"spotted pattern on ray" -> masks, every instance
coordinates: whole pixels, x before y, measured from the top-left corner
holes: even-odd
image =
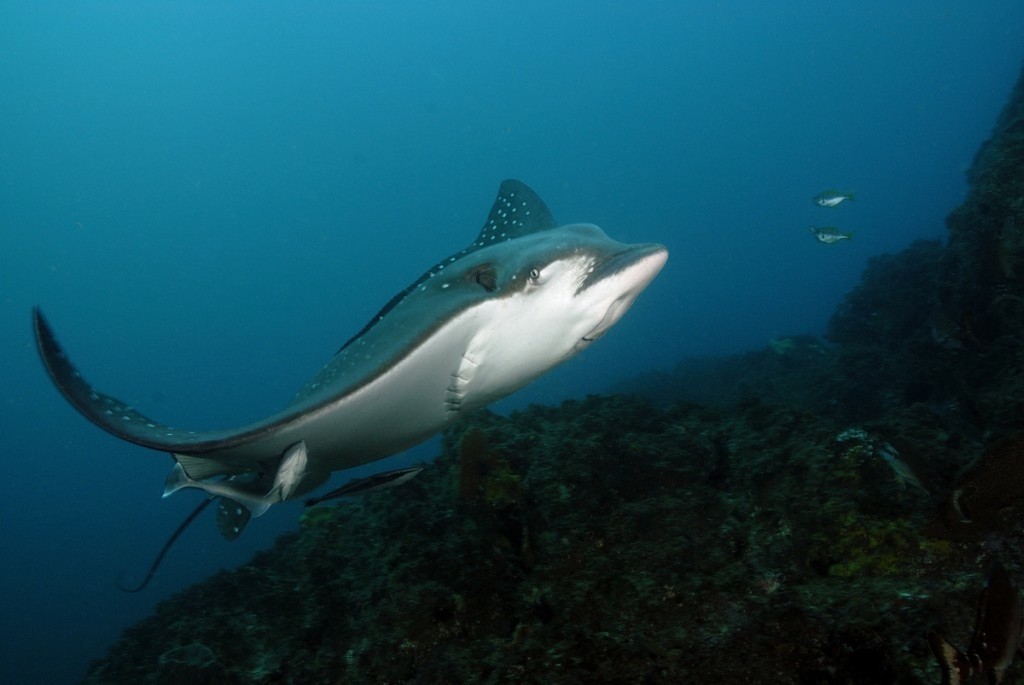
[[[391,299],[362,329],[339,348],[338,353],[354,343],[382,319],[410,293],[417,289],[424,290],[427,281],[443,273],[445,267],[470,254],[488,246],[552,228],[557,226],[547,206],[535,192],[523,183],[513,179],[508,179],[502,182],[496,199],[482,229],[474,242],[466,248],[439,261],[414,282]]]
[[[171,441],[185,445],[195,440],[196,432],[177,429],[152,420],[116,398],[98,391],[92,387],[70,361],[53,334],[51,329],[39,310],[35,309],[33,313],[38,340],[44,361],[50,366],[50,373],[58,387],[72,403],[88,418],[101,427],[127,440],[144,445],[162,444]]]

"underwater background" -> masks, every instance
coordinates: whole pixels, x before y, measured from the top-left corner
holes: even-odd
[[[75,683],[129,626],[152,613],[157,603],[225,568],[235,568],[300,524],[301,505],[275,507],[233,544],[220,539],[208,515],[187,530],[146,592],[123,595],[114,584],[120,573],[139,580],[171,531],[201,499],[195,492],[159,498],[170,459],[114,439],[87,423],[54,391],[38,361],[29,324],[32,305],[42,306],[68,351],[91,382],[165,422],[197,429],[239,425],[274,411],[389,299],[440,257],[459,250],[476,236],[502,178],[519,178],[539,192],[559,222],[592,221],[622,242],[658,241],[670,249],[669,263],[620,324],[594,347],[495,407],[498,414],[608,392],[646,373],[673,370],[682,360],[793,345],[794,335],[820,335],[873,256],[900,251],[919,239],[946,239],[945,217],[967,197],[966,173],[1006,102],[1024,59],[1024,4],[932,2],[505,3],[159,2],[6,3],[0,10],[0,366],[4,488],[0,504],[0,682]],[[855,191],[857,199],[827,210],[810,199],[827,188]],[[853,232],[854,239],[826,246],[807,230],[813,224]],[[391,463],[434,459],[442,445],[434,440]],[[187,607],[197,617],[218,600],[215,592]],[[637,410],[601,405],[596,412],[631,418]],[[537,592],[538,617],[559,603]],[[273,610],[286,618],[292,601]]]

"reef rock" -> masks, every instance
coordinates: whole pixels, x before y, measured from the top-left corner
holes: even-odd
[[[845,432],[808,412],[752,403],[727,415],[689,404],[661,412],[637,399],[596,397],[555,408],[535,407],[506,418],[482,413],[445,435],[443,454],[413,482],[350,503],[310,509],[299,532],[238,570],[223,573],[160,605],[156,615],[135,626],[89,674],[86,683],[165,683],[169,666],[202,676],[191,683],[286,683],[698,682],[703,683],[908,682],[929,663],[923,633],[939,616],[920,578],[957,558],[947,542],[928,542],[918,536],[933,506],[927,494],[902,488],[878,450],[886,441],[860,429]]]

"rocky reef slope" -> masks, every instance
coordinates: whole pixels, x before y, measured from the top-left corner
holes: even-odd
[[[447,433],[437,462],[408,484],[349,503],[310,509],[298,531],[239,569],[220,574],[163,603],[89,670],[85,683],[661,683],[936,683],[941,678],[924,635],[933,628],[966,646],[988,563],[999,558],[1019,585],[1024,577],[1024,218],[1024,80],[970,170],[971,196],[949,216],[949,243],[919,242],[900,254],[877,257],[832,319],[826,341],[801,335],[777,340],[764,350],[726,359],[684,361],[675,373],[649,375],[628,385],[634,396],[594,397],[553,408],[534,407],[505,418],[482,412]],[[1024,682],[1024,668],[1014,663],[1004,682]]]
[[[920,489],[903,489],[879,454],[882,438],[861,429],[843,430],[806,412],[754,403],[724,414],[684,403],[663,413],[636,399],[595,397],[554,408],[535,407],[507,418],[482,413],[448,435],[439,461],[402,489],[371,495],[345,506],[312,508],[302,519],[301,532],[239,570],[225,572],[161,605],[155,616],[132,628],[86,681],[95,683],[580,682],[829,682],[829,673],[841,672],[859,682],[886,682],[897,673],[921,671],[929,662],[918,626],[941,620],[943,609],[928,578],[960,556],[948,542],[921,538],[931,499]]]

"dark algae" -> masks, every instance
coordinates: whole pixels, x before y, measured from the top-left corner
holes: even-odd
[[[622,385],[620,394],[527,408],[504,418],[483,410],[445,432],[437,462],[402,486],[304,512],[299,530],[238,569],[223,572],[159,605],[154,615],[132,627],[84,679],[88,684],[468,683],[932,684],[950,680],[950,663],[981,655],[1000,665],[969,674],[978,683],[998,671],[1004,683],[1024,683],[1024,665],[1011,659],[1019,634],[1000,627],[1024,579],[1024,116],[1024,85],[1019,84],[969,171],[970,194],[948,218],[949,241],[917,242],[898,254],[876,257],[836,311],[824,339],[803,335],[776,338],[763,349],[731,357],[685,360],[674,371],[644,375]],[[972,635],[978,625],[996,625],[1002,643],[992,657]],[[1005,601],[984,603],[996,590]]]

